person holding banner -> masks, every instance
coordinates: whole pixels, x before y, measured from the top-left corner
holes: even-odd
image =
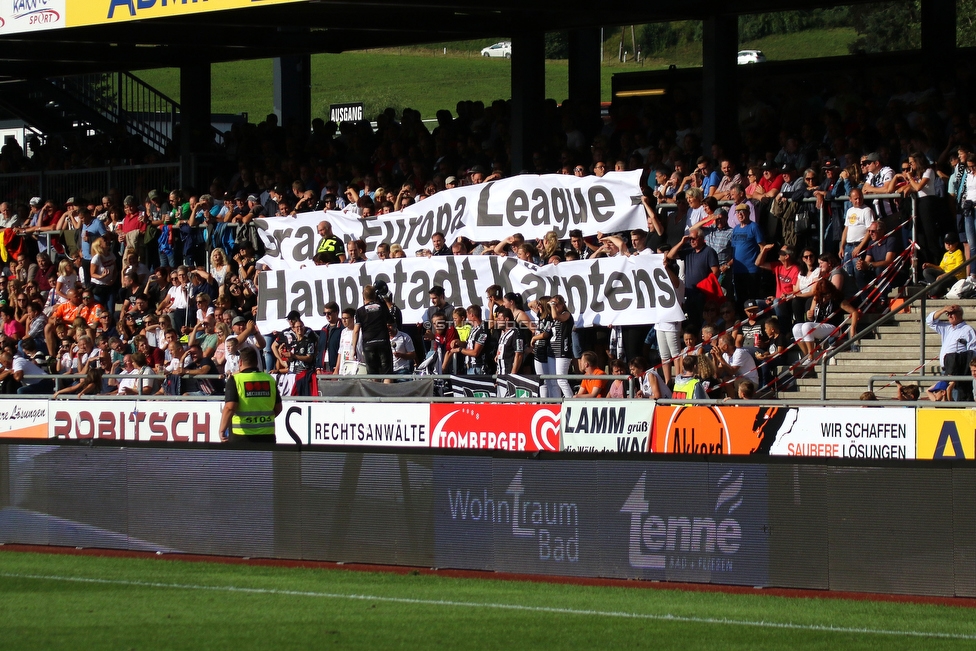
[[[466,375],[485,375],[485,355],[489,337],[486,325],[482,319],[482,307],[471,304],[466,311],[467,321],[472,326],[465,343],[456,338],[452,343],[452,348],[447,355],[463,355]]]
[[[519,332],[518,325],[511,310],[505,306],[496,311],[496,318],[502,329],[498,342],[496,355],[497,371],[498,375],[511,374],[517,374],[521,368],[524,355],[524,342]]]
[[[345,262],[346,258],[341,241],[333,234],[331,223],[326,220],[322,220],[317,227],[317,232],[321,239],[315,253],[323,253],[337,258],[339,262]]]
[[[536,375],[545,375],[553,373],[550,363],[551,356],[549,349],[549,343],[552,336],[552,327],[554,322],[551,316],[550,296],[542,296],[530,303],[530,307],[535,313],[537,317],[534,333],[531,338],[531,343],[533,351],[534,367]],[[550,393],[555,397],[555,384],[553,380],[545,380],[540,386],[540,397],[549,397]]]
[[[356,316],[352,336],[352,348],[356,350],[358,342],[362,339],[364,361],[366,365],[368,374],[391,374],[393,364],[388,325],[393,322],[389,309],[385,302],[378,300],[373,285],[366,285],[363,289],[363,295],[364,305],[356,310]]]
[[[549,367],[552,373],[558,375],[568,375],[571,364],[574,358],[573,343],[573,332],[575,325],[575,319],[569,311],[564,298],[557,294],[550,299],[549,303],[552,320],[552,335],[549,341]],[[568,378],[556,379],[556,383],[564,399],[572,398],[573,394]],[[550,397],[555,397],[555,392],[550,392]]]

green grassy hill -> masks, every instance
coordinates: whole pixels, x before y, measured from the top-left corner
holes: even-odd
[[[329,103],[364,101],[368,115],[373,115],[387,106],[416,108],[426,118],[433,118],[439,108],[453,109],[459,99],[491,100],[510,97],[510,60],[480,58],[478,51],[492,40],[391,49],[312,55],[312,117],[326,117]],[[262,120],[272,109],[271,61],[266,59],[213,65],[212,110],[216,113],[247,113],[253,123]],[[773,36],[746,43],[741,47],[763,50],[770,60],[797,59],[847,54],[847,46],[855,37],[854,29],[842,28]],[[641,65],[631,61],[622,64],[616,59],[618,36],[607,40],[602,79],[602,98],[609,102],[611,76],[616,73],[645,69],[665,68],[671,64],[687,67],[701,66],[701,43],[681,47],[647,59]],[[551,60],[546,62],[546,95],[560,101],[567,96],[567,61]],[[135,73],[148,83],[179,102],[179,74],[177,69],[162,69]]]

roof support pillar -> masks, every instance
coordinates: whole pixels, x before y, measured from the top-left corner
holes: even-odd
[[[538,145],[538,139],[542,129],[545,94],[545,61],[544,32],[540,30],[521,32],[513,35],[512,44],[513,52],[511,62],[511,93],[512,97],[510,123],[511,145],[511,172],[516,175],[523,170],[532,168],[532,152]]]
[[[295,124],[306,130],[310,129],[311,117],[311,56],[304,55],[280,57],[273,60],[273,111],[279,120],[279,124],[285,127]]]
[[[952,69],[947,64],[954,61],[957,43],[957,9],[956,0],[921,0],[921,43],[924,60],[931,70]]]
[[[703,151],[708,155],[713,144],[719,144],[728,155],[738,150],[739,144],[737,83],[738,19],[736,15],[710,14],[703,21]]]
[[[601,64],[602,52],[601,31],[599,27],[569,31],[568,87],[570,99],[575,106],[575,116],[582,121],[578,125],[588,138],[592,138],[600,127],[601,77]]]
[[[189,172],[193,167],[191,161],[193,154],[208,151],[213,141],[211,115],[211,64],[206,61],[196,63],[186,64],[180,67],[180,157],[183,170],[183,184],[194,183]]]

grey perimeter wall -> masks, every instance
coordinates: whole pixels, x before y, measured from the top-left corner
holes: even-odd
[[[601,459],[524,458],[484,455],[442,455],[320,451],[253,451],[0,444],[0,542],[353,562],[543,574],[972,597],[976,596],[976,468],[963,465],[885,467],[772,463],[756,463],[750,458],[717,462]]]

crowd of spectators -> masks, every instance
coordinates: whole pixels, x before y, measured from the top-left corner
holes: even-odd
[[[439,233],[423,255],[502,255],[543,265],[593,257],[661,253],[673,282],[684,295],[684,322],[575,329],[563,296],[541,297],[525,305],[522,296],[490,290],[486,308],[446,305],[441,288],[431,287],[431,308],[422,324],[404,324],[384,288],[374,288],[361,306],[384,305],[392,354],[390,363],[357,351],[359,326],[373,317],[331,303],[326,310],[329,325],[313,333],[294,312],[287,331],[259,333],[255,321],[258,266],[263,247],[252,225],[254,218],[328,210],[350,211],[366,218],[398,210],[438,192],[512,175],[508,160],[508,103],[459,102],[454,113],[440,110],[431,129],[414,110],[386,111],[370,124],[313,122],[310,130],[279,126],[272,116],[260,124],[234,126],[222,152],[237,168],[202,189],[155,191],[138,198],[110,188],[102,197],[8,199],[0,205],[7,280],[0,295],[4,339],[0,390],[28,393],[211,394],[234,369],[242,346],[258,349],[267,369],[288,376],[287,391],[313,392],[315,374],[340,372],[345,361],[368,362],[369,369],[398,373],[548,373],[624,371],[637,375],[641,396],[752,395],[788,367],[803,369],[816,359],[819,341],[855,331],[859,319],[890,286],[942,278],[971,254],[969,242],[976,241],[976,163],[971,148],[976,116],[951,86],[929,87],[900,74],[889,88],[874,83],[860,96],[824,92],[795,122],[747,92],[743,100],[741,146],[734,153],[717,144],[702,149],[700,114],[694,108],[618,102],[601,124],[574,103],[547,103],[545,126],[526,172],[601,176],[612,170],[641,170],[647,228],[589,238],[574,230],[563,242],[553,233],[535,242],[516,234],[497,242],[448,241]],[[363,242],[339,240],[325,218],[319,226],[318,264],[340,264],[365,260]],[[6,172],[51,164],[62,155],[35,142],[25,151],[8,142],[0,158]],[[610,382],[543,382],[547,395],[590,396],[620,391]],[[396,244],[377,248],[380,259],[406,256]],[[236,238],[216,237],[221,224],[234,224]],[[85,376],[77,381],[41,377],[47,372]],[[161,376],[141,379],[105,380],[107,374]],[[369,347],[375,347],[375,323],[369,323]],[[825,233],[818,232],[821,208],[826,220]]]

